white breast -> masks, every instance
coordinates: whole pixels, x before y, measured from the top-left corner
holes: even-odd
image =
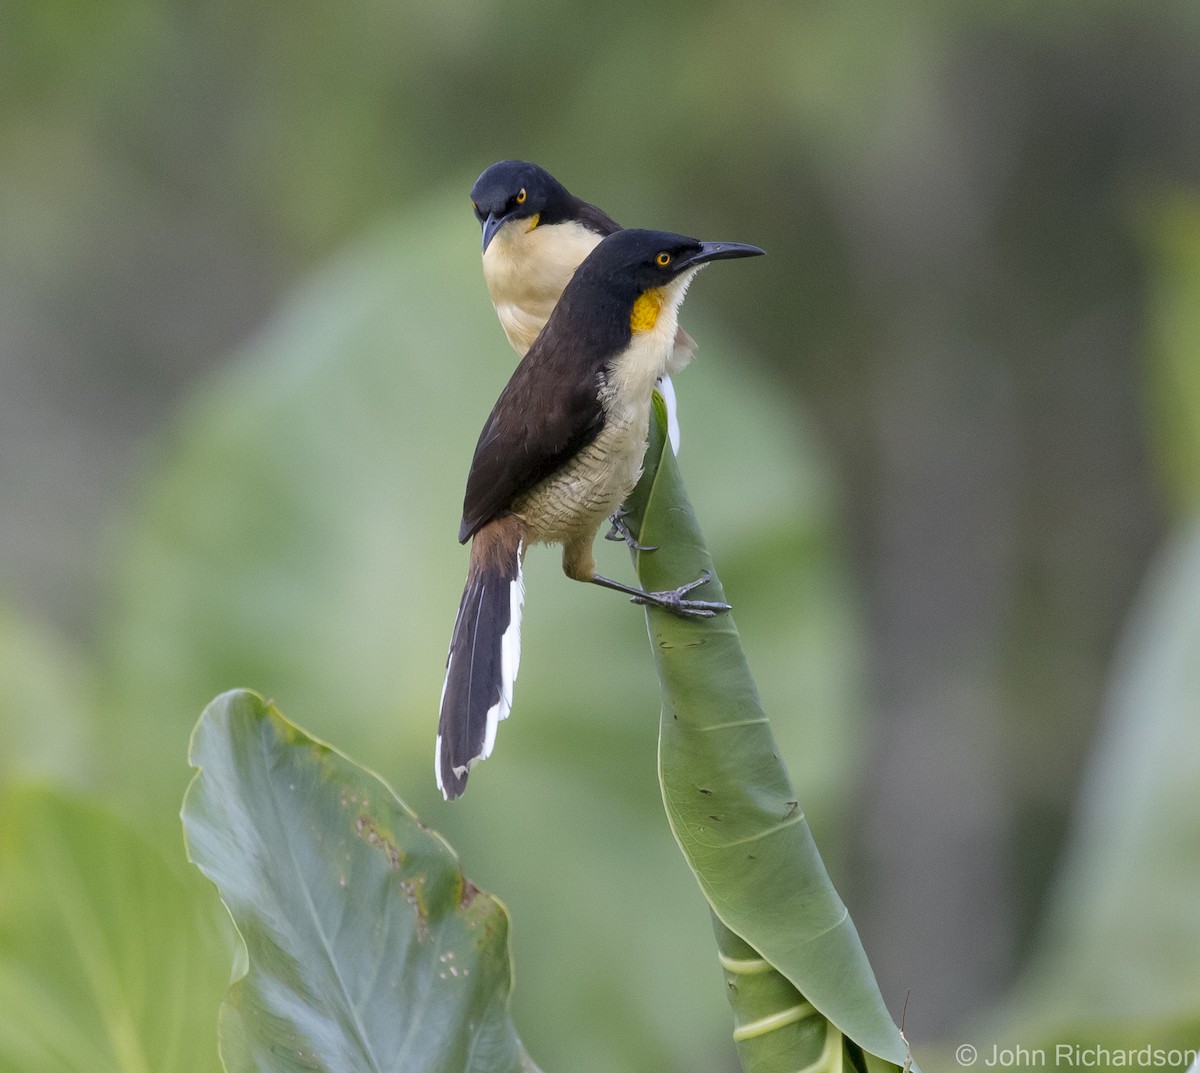
[[[483,255],[483,271],[488,290],[505,333],[514,349],[523,356],[541,330],[576,268],[601,240],[601,236],[574,222],[543,225],[526,231],[527,224],[517,219],[501,227]]]

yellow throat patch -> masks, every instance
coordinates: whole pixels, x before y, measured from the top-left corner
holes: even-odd
[[[658,288],[654,288],[643,293],[636,299],[631,312],[630,322],[632,332],[647,331],[654,327],[663,304],[665,296],[662,290]]]

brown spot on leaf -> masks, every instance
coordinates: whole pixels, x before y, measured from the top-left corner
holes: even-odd
[[[409,879],[402,880],[400,886],[410,906],[415,910],[417,919],[416,934],[419,941],[425,939],[428,935],[428,909],[423,901],[422,892],[425,882],[425,875],[418,875]]]
[[[355,833],[371,846],[383,850],[393,871],[399,871],[403,866],[405,855],[396,844],[376,823],[371,817],[363,813],[355,819]],[[415,910],[417,919],[416,932],[418,940],[422,940],[428,936],[428,910],[421,895],[425,880],[424,874],[402,879],[399,885],[408,902]]]
[[[385,851],[392,869],[397,870],[403,865],[404,855],[392,839],[382,831],[372,818],[365,814],[360,814],[355,821],[355,833],[370,845]]]
[[[462,891],[460,897],[460,907],[465,909],[470,907],[476,897],[479,893],[479,889],[472,883],[464,877],[463,882]]]

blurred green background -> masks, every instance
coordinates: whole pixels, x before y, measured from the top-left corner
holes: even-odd
[[[929,1069],[941,1044],[1108,1039],[1155,1046],[1200,1039],[1200,528],[1200,8],[1191,0],[981,4],[859,2],[450,5],[431,1],[20,0],[4,7],[0,65],[0,784],[45,780],[120,818],[189,888],[177,820],[189,730],[208,699],[233,685],[262,690],[293,719],[377,770],[461,852],[468,875],[506,901],[514,918],[517,1026],[544,1069],[731,1071],[728,1016],[703,903],[667,832],[655,780],[656,687],[638,611],[562,578],[553,551],[530,555],[524,654],[513,716],[463,802],[445,806],[433,787],[432,746],[444,658],[467,558],[455,541],[464,476],[481,422],[515,362],[487,301],[467,189],[499,157],[533,158],[624,223],[762,244],[769,258],[702,276],[683,311],[700,357],[680,380],[682,467],[802,802],[893,1009]],[[0,901],[0,980],[30,949],[3,943],[10,902]],[[58,958],[70,932],[51,928],[39,957]],[[623,551],[607,545],[600,564],[628,579]],[[11,872],[26,851],[0,838]]]

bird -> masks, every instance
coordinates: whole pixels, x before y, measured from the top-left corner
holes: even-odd
[[[622,229],[604,210],[571,194],[554,176],[535,163],[512,159],[495,162],[481,173],[469,191],[473,208],[482,230],[482,258],[484,279],[497,315],[511,346],[523,357],[538,335],[575,270],[604,237]],[[658,386],[667,408],[669,440],[677,454],[681,439],[672,377],[692,359],[697,344],[681,326],[678,330],[673,353]]]
[[[520,624],[524,593],[522,566],[528,547],[539,542],[562,545],[562,568],[569,578],[624,592],[636,603],[656,605],[680,615],[706,617],[728,610],[728,604],[687,598],[710,579],[706,573],[674,590],[646,592],[600,576],[591,551],[601,523],[627,498],[642,473],[654,386],[671,360],[677,333],[678,309],[696,272],[712,261],[761,255],[760,247],[738,242],[704,242],[671,232],[629,229],[608,234],[577,268],[543,327],[505,385],[480,433],[466,483],[459,542],[471,542],[468,573],[450,644],[440,705],[435,762],[437,784],[448,801],[463,794],[471,767],[492,752],[498,724],[509,715],[520,656]]]

